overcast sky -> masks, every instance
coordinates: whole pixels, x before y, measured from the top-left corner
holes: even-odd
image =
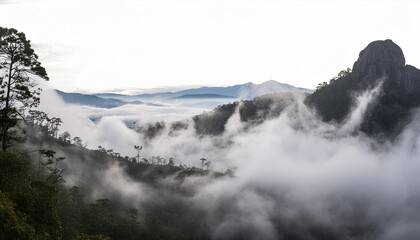
[[[393,39],[403,50],[408,64],[420,67],[420,36],[418,32],[420,20],[420,1],[381,1],[377,0],[335,1],[296,0],[292,1],[236,0],[167,0],[43,0],[9,1],[0,0],[0,26],[15,28],[26,33],[51,77],[51,86],[66,91],[81,91],[85,92],[151,88],[173,86],[225,86],[249,82],[260,83],[271,79],[301,87],[314,88],[320,82],[329,80],[341,70],[352,66],[360,51],[371,41],[381,39]]]

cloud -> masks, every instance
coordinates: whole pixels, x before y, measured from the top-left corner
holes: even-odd
[[[101,144],[118,152],[135,155],[131,145],[138,143],[143,144],[142,157],[161,156],[166,158],[174,157],[177,163],[199,166],[201,157],[205,157],[214,163],[214,169],[222,171],[228,167],[235,169],[233,178],[212,179],[205,177],[188,178],[181,187],[192,191],[182,199],[205,213],[205,221],[214,239],[244,238],[249,239],[319,239],[329,237],[335,239],[412,239],[420,235],[418,227],[420,223],[420,193],[418,189],[420,182],[420,162],[418,158],[420,154],[420,112],[414,112],[414,120],[394,142],[378,142],[356,131],[364,115],[380,92],[380,86],[356,96],[353,111],[343,124],[321,122],[313,111],[304,104],[302,96],[296,95],[280,116],[253,127],[246,126],[241,122],[237,111],[228,121],[225,133],[219,136],[197,136],[191,123],[186,129],[173,133],[167,128],[153,139],[147,139],[125,126],[124,121],[137,119],[142,123],[160,119],[168,121],[183,119],[195,111],[190,109],[164,108],[145,106],[130,106],[107,110],[74,106],[70,108],[51,95],[46,108],[70,120],[65,127],[79,133],[96,144]],[[126,176],[121,168],[112,164],[94,171],[100,184],[94,187],[95,196],[120,196],[128,202],[140,208],[154,199],[164,202],[171,200],[155,190],[147,189],[143,183],[135,182]],[[71,171],[78,174],[69,176],[72,184],[83,179],[87,182],[87,177],[75,169],[87,169],[86,163],[78,162]],[[98,123],[89,122],[88,117],[93,115],[102,117]]]
[[[415,124],[408,127],[398,142],[378,146],[375,140],[360,136],[341,135],[331,136],[331,132],[323,132],[318,129],[330,130],[334,128],[337,133],[347,132],[352,124],[347,123],[340,126],[322,126],[327,124],[316,121],[317,127],[312,130],[305,128],[295,128],[296,118],[308,119],[306,116],[291,118],[284,112],[280,117],[254,129],[251,133],[239,135],[232,140],[234,144],[229,150],[226,160],[237,164],[234,183],[228,181],[209,184],[196,195],[196,200],[208,213],[209,218],[214,227],[214,237],[227,236],[237,236],[244,232],[248,233],[247,238],[256,239],[264,234],[264,239],[275,239],[296,234],[285,228],[291,224],[294,230],[298,231],[302,239],[322,237],[311,231],[311,227],[318,226],[340,239],[353,237],[360,238],[351,234],[363,234],[366,238],[370,232],[365,226],[372,226],[376,232],[369,238],[382,239],[409,239],[420,234],[412,222],[419,223],[420,206],[414,202],[419,202],[420,195],[417,190],[420,179],[417,173],[420,169],[418,158],[420,151],[418,133],[418,128]],[[367,94],[362,94],[358,104],[366,105]],[[362,106],[356,106],[354,114],[362,114]],[[355,233],[345,232],[354,227]],[[374,96],[377,88],[368,94]],[[306,113],[293,111],[294,115]],[[349,117],[350,121],[360,118]],[[249,202],[246,208],[240,206]]]
[[[39,81],[39,85],[43,90],[41,98],[42,100],[39,109],[48,113],[50,117],[60,117],[64,123],[60,128],[61,132],[68,131],[73,137],[78,136],[88,143],[88,148],[95,149],[99,146],[105,147],[107,149],[112,149],[124,155],[132,156],[135,153],[133,145],[145,145],[145,139],[142,139],[140,134],[131,129],[127,128],[127,125],[131,125],[135,122],[140,124],[154,123],[160,121],[172,122],[191,118],[191,116],[202,113],[204,109],[165,104],[165,106],[131,105],[126,105],[116,108],[108,109],[66,104],[45,81]],[[159,155],[158,147],[154,147],[155,151],[150,151],[154,154]]]

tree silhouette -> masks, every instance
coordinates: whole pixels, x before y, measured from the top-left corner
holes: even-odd
[[[62,141],[63,142],[67,143],[71,143],[71,137],[70,133],[66,131],[67,132],[64,132],[60,134],[58,139]]]
[[[211,163],[212,162],[208,161],[204,163],[204,166],[206,166],[206,170],[210,170],[209,169],[211,165]]]
[[[204,168],[204,162],[208,160],[205,158],[201,158],[200,160],[202,163],[201,169],[203,170]]]
[[[35,88],[36,84],[36,78],[48,80],[47,73],[38,60],[38,57],[32,48],[29,40],[27,40],[25,34],[12,28],[10,29],[0,27],[0,119],[0,134],[2,145],[2,150],[4,151],[11,146],[13,142],[21,139],[14,128],[21,119],[25,120],[25,115],[28,110],[39,105],[40,101],[39,97],[41,90],[40,88]]]
[[[134,147],[137,151],[137,155],[136,157],[138,164],[140,161],[140,151],[142,150],[143,146],[134,145]]]

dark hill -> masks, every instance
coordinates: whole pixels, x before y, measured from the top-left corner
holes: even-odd
[[[80,105],[90,106],[100,108],[114,108],[130,104],[142,105],[157,106],[163,106],[160,104],[146,103],[138,100],[132,101],[127,102],[127,101],[111,98],[104,98],[93,95],[77,93],[70,93],[64,92],[57,90],[55,90],[58,95],[63,99],[65,103]],[[115,94],[115,96],[125,96],[121,95]],[[103,95],[106,96],[108,95]]]
[[[383,88],[376,102],[371,104],[360,129],[369,135],[381,135],[394,136],[399,133],[401,129],[409,119],[412,108],[420,106],[420,70],[410,65],[406,65],[404,55],[400,47],[390,40],[383,41],[375,41],[369,44],[365,49],[360,52],[358,60],[353,64],[353,71],[341,77],[327,85],[319,89],[307,98],[306,103],[315,108],[324,121],[335,121],[339,122],[343,121],[350,111],[356,93],[371,89],[383,80]]]
[[[126,104],[128,103],[119,100],[110,98],[108,99],[101,98],[96,96],[92,95],[77,93],[68,93],[57,90],[56,89],[57,94],[67,103],[81,105],[103,108],[112,108],[119,107]]]

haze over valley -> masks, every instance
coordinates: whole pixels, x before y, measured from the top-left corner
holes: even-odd
[[[149,206],[165,193],[161,186],[151,187],[140,177],[147,173],[132,172],[133,162],[129,166],[112,164],[114,156],[125,156],[137,163],[135,146],[141,146],[139,165],[165,166],[170,158],[174,165],[200,172],[203,158],[212,164],[202,169],[211,169],[217,173],[234,174],[220,179],[210,173],[189,178],[177,183],[170,179],[181,173],[173,172],[161,179],[168,184],[175,184],[192,194],[173,193],[182,201],[192,202],[196,212],[206,216],[198,224],[208,230],[195,232],[200,238],[231,239],[242,238],[245,234],[256,240],[262,235],[266,239],[308,239],[340,239],[348,237],[378,239],[410,238],[419,234],[416,226],[418,207],[410,203],[420,198],[415,189],[420,182],[416,172],[420,165],[418,161],[417,101],[419,70],[406,64],[401,49],[390,40],[373,42],[363,51],[351,70],[344,70],[328,83],[320,83],[315,92],[295,88],[291,91],[264,94],[248,100],[237,95],[214,109],[194,106],[190,103],[179,103],[177,97],[186,94],[198,94],[196,89],[180,93],[167,93],[150,96],[135,96],[100,94],[92,95],[71,95],[78,97],[72,101],[63,101],[55,91],[44,85],[43,100],[39,109],[62,119],[61,131],[67,131],[82,138],[88,149],[107,151],[109,155],[104,166],[91,156],[75,153],[73,149],[51,143],[66,159],[60,166],[67,171],[62,172],[68,186],[76,185],[89,190],[88,199],[109,198],[138,209]],[[95,106],[80,99],[98,97],[103,101],[113,99],[123,102],[121,106]],[[197,102],[213,100],[205,94],[226,94],[221,87],[220,92],[200,92],[206,97],[193,99]],[[174,200],[167,195],[158,205],[162,207]],[[39,140],[30,138],[34,144]]]
[[[18,26],[0,26],[0,239],[85,240],[189,239],[228,240],[256,239],[278,240],[363,240],[419,239],[420,232],[420,73],[415,44],[406,44],[417,37],[406,33],[418,18],[415,2],[398,5],[390,2],[367,1],[363,3],[320,1],[245,1],[136,1],[122,0],[120,4],[110,1],[39,1],[0,1],[0,7],[7,10],[0,20]],[[406,11],[391,24],[386,16],[392,10]],[[19,10],[29,17],[27,22],[12,14],[10,10]],[[359,17],[348,24],[348,11],[357,11]],[[363,14],[375,9],[375,20]],[[63,37],[56,35],[54,29],[64,35],[63,28],[71,32]],[[75,11],[71,19],[63,9]],[[42,29],[34,23],[45,22]],[[350,52],[358,53],[349,61]],[[382,37],[388,33],[397,38]],[[48,34],[43,28],[51,28]]]

